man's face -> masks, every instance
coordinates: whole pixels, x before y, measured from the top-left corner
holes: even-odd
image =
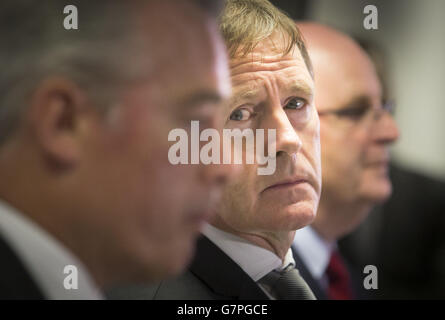
[[[271,175],[257,175],[258,164],[243,164],[241,172],[224,188],[223,203],[219,211],[218,218],[225,228],[235,232],[259,235],[269,233],[292,231],[310,223],[315,216],[319,199],[321,180],[320,164],[319,121],[313,102],[313,81],[298,49],[294,48],[289,54],[283,56],[284,41],[281,35],[275,34],[263,41],[251,52],[245,56],[239,55],[230,60],[231,77],[233,89],[233,96],[225,113],[226,117],[225,129],[254,129],[276,129],[276,171]]]
[[[135,279],[148,275],[153,279],[177,273],[182,269],[192,256],[195,239],[205,218],[207,218],[212,200],[219,192],[231,166],[201,165],[171,165],[168,158],[168,151],[173,142],[168,142],[168,134],[174,128],[183,128],[190,134],[190,120],[200,120],[200,130],[210,127],[222,130],[220,103],[229,97],[231,88],[224,45],[217,32],[216,25],[193,18],[193,12],[186,12],[189,8],[182,8],[183,16],[178,9],[160,10],[159,17],[148,20],[146,27],[156,46],[148,46],[147,59],[155,66],[147,80],[132,84],[125,88],[118,105],[106,116],[106,120],[101,119],[91,124],[86,153],[87,158],[82,169],[84,177],[95,190],[93,195],[86,194],[89,209],[96,215],[95,219],[104,240],[102,254],[109,256],[111,267],[133,272]],[[153,27],[158,31],[153,36]],[[144,267],[135,270],[136,265]],[[101,216],[97,218],[97,212],[101,212]]]
[[[382,96],[381,87],[372,63],[362,50],[357,46],[349,48],[347,53],[337,54],[315,51],[311,53],[314,63],[316,78],[315,84],[317,93],[316,98],[316,105],[320,115],[322,155],[323,181],[322,202],[325,198],[328,203],[336,202],[350,205],[363,203],[372,204],[386,199],[391,194],[391,185],[387,174],[389,158],[388,145],[398,137],[398,131],[391,115],[382,109]]]

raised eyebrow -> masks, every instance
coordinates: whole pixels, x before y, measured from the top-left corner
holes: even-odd
[[[230,98],[230,103],[231,105],[236,104],[238,104],[243,101],[252,99],[253,98],[259,94],[260,90],[258,89],[245,89],[247,90],[242,90],[237,93],[235,93],[233,94],[231,100]]]
[[[292,82],[290,85],[289,90],[291,93],[302,94],[312,99],[314,96],[314,88],[307,83],[308,82],[301,80],[297,80],[299,81]]]
[[[293,82],[288,89],[290,93],[299,95],[303,95],[309,98],[309,99],[313,99],[314,95],[314,88],[307,83],[306,81],[302,80],[298,80]],[[254,89],[249,89],[241,90],[237,93],[233,94],[230,100],[230,105],[237,104],[243,101],[251,99],[255,97],[260,93],[261,89],[256,88]]]

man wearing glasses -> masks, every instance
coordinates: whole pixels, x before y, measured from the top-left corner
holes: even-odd
[[[317,215],[312,225],[297,231],[293,245],[297,267],[318,299],[351,299],[357,297],[351,282],[350,275],[342,259],[336,249],[336,241],[350,232],[359,225],[375,205],[387,199],[391,193],[391,183],[388,177],[389,147],[398,137],[398,129],[389,111],[390,105],[383,102],[382,88],[374,67],[370,59],[357,43],[347,36],[327,27],[311,23],[303,23],[298,25],[307,41],[310,55],[314,66],[316,95],[315,101],[320,119],[320,129],[322,152],[322,182],[323,188]]]

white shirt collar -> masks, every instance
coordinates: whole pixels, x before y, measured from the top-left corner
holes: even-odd
[[[287,253],[283,262],[275,253],[250,243],[246,240],[227,232],[221,230],[214,227],[209,224],[206,224],[201,232],[216,245],[235,262],[256,282],[270,272],[274,270],[281,270],[285,268],[290,264],[295,265],[291,249]]]
[[[304,263],[307,267],[309,271],[316,280],[321,280],[326,270],[329,263],[332,251],[335,249],[336,244],[328,242],[321,238],[309,225],[304,228],[297,230],[292,244],[299,254]]]
[[[22,261],[30,274],[48,299],[102,299],[103,297],[84,266],[73,254],[51,235],[42,228],[25,216],[21,214],[4,202],[0,201],[0,233]],[[78,289],[73,289],[67,290],[64,286],[64,279],[69,274],[64,274],[64,268],[69,265],[77,267]]]

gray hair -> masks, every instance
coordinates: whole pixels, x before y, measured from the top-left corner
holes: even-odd
[[[50,75],[67,77],[86,90],[98,106],[105,109],[115,94],[118,86],[138,76],[143,69],[147,73],[147,66],[139,66],[133,61],[143,61],[139,57],[147,51],[141,50],[141,37],[146,35],[138,34],[133,22],[138,7],[148,1],[139,0],[70,0],[69,4],[76,6],[78,10],[79,28],[75,30],[65,30],[63,26],[65,15],[63,10],[67,3],[55,0],[1,0],[0,5],[0,38],[2,42],[0,49],[0,146],[4,143],[17,126],[19,119],[26,106],[26,101],[42,78]],[[206,14],[215,17],[219,14],[220,1],[208,0],[185,0],[199,6]]]

